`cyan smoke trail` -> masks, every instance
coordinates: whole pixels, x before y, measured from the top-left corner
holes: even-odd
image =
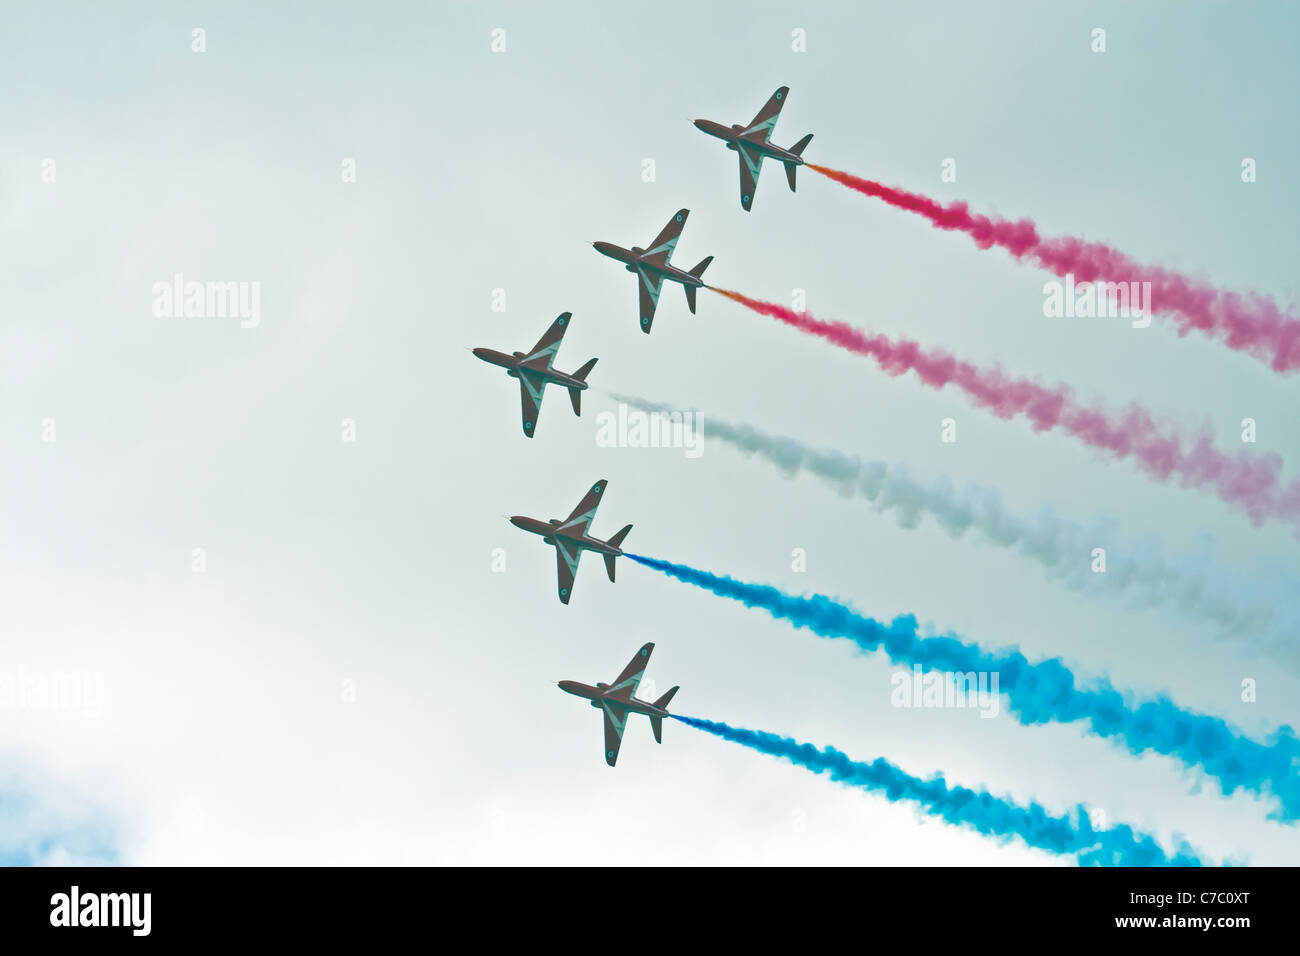
[[[1205,557],[1166,560],[1156,541],[1117,543],[1117,521],[1105,518],[1088,526],[1062,518],[1045,509],[1034,516],[1018,515],[1005,507],[997,490],[969,483],[959,491],[946,477],[928,484],[913,477],[903,467],[811,447],[793,438],[767,433],[754,427],[710,417],[698,429],[704,438],[720,441],[747,454],[756,454],[791,476],[805,470],[830,483],[841,495],[865,498],[877,512],[891,513],[903,528],[916,528],[927,514],[954,540],[969,533],[995,546],[1012,549],[1041,566],[1047,576],[1079,592],[1130,598],[1134,607],[1171,607],[1200,621],[1212,622],[1224,635],[1249,641],[1251,645],[1286,662],[1291,671],[1300,671],[1300,647],[1294,639],[1298,622],[1278,608],[1288,590],[1300,601],[1296,585],[1274,574],[1272,586],[1245,580]],[[682,410],[635,396],[609,393],[614,400],[650,413],[678,413]],[[1105,573],[1091,572],[1091,549],[1106,546],[1108,564]]]
[[[951,824],[968,827],[988,836],[1021,838],[1028,846],[1059,854],[1077,854],[1080,864],[1120,866],[1203,866],[1203,860],[1183,841],[1170,856],[1153,837],[1123,824],[1104,829],[1094,829],[1083,805],[1078,806],[1074,817],[1051,815],[1035,801],[1024,807],[1007,798],[948,784],[941,774],[926,780],[910,775],[881,757],[869,763],[854,761],[833,747],[821,748],[766,732],[733,727],[724,723],[673,714],[676,720],[752,749],[784,759],[816,773],[825,773],[838,782],[884,794],[891,802],[910,801]]]
[[[921,637],[915,616],[903,614],[887,625],[825,595],[791,596],[774,587],[748,583],[663,560],[627,553],[630,560],[711,592],[741,602],[824,637],[851,639],[865,651],[883,650],[896,663],[947,672],[996,674],[1011,711],[1024,724],[1084,721],[1096,735],[1120,740],[1134,755],[1152,751],[1172,757],[1215,778],[1226,795],[1242,789],[1277,798],[1281,807],[1269,816],[1288,821],[1300,818],[1300,743],[1290,726],[1283,726],[1262,743],[1245,736],[1219,718],[1186,711],[1165,697],[1136,702],[1099,677],[1085,687],[1077,686],[1076,676],[1058,657],[1032,663],[1018,650],[989,652],[950,635]]]

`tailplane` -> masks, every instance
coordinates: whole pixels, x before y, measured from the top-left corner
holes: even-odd
[[[674,686],[657,700],[653,703],[655,707],[661,709],[665,709],[679,688],[679,686]],[[651,716],[650,719],[655,739],[657,743],[662,743],[662,717],[658,716]]]
[[[577,388],[570,388],[568,390],[575,415],[581,415],[581,389]],[[593,358],[574,373],[573,377],[584,382],[587,375],[595,365],[598,360]]]
[[[607,543],[616,548],[620,547],[623,540],[633,526],[629,524],[609,539]],[[615,560],[618,555],[606,554],[604,558],[608,576],[611,582],[615,582]]]
[[[796,190],[796,176],[797,164],[793,163],[785,163],[786,174],[789,186],[792,192]],[[789,152],[797,156],[801,154],[813,137],[813,134],[808,134],[796,144],[790,148]]]
[[[679,686],[674,686],[658,699],[654,702],[654,706],[665,710],[668,704],[679,689]]]
[[[696,287],[689,285],[683,285],[688,305],[689,311],[694,315],[696,311]],[[689,274],[697,279],[701,278],[703,273],[713,259],[713,256],[708,256],[693,268],[689,270]]]

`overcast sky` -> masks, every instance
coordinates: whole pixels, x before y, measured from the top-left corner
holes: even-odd
[[[575,419],[562,392],[548,393],[534,440],[521,434],[517,384],[464,349],[526,350],[561,311],[574,313],[557,365],[568,372],[597,355],[593,384],[724,417],[936,478],[996,487],[1015,511],[1116,519],[1125,541],[1153,538],[1173,556],[1205,550],[1241,575],[1300,574],[1296,541],[1284,527],[1255,527],[1218,501],[980,410],[702,292],[693,317],[677,287],[664,288],[652,336],[638,331],[635,280],[588,243],[647,244],[678,207],[692,210],[673,260],[684,269],[713,254],[708,280],[782,303],[803,288],[810,310],[1055,383],[1115,408],[1134,399],[1235,449],[1244,416],[1258,420],[1258,445],[1300,469],[1296,382],[1203,337],[1113,319],[1044,319],[1043,273],[802,171],[796,194],[768,163],[750,214],[740,208],[735,157],[689,121],[747,122],[778,85],[792,89],[773,139],[784,146],[814,132],[807,159],[1006,216],[1033,216],[1044,232],[1106,240],[1137,257],[1295,304],[1298,16],[1289,4],[861,4],[484,4],[154,3],[122,13],[70,4],[10,10],[0,40],[0,455],[0,673],[42,679],[73,675],[76,701],[18,701],[0,710],[0,861],[168,863],[614,863],[1057,864],[1069,861],[962,830],[675,723],[655,746],[647,721],[633,717],[616,769],[604,765],[599,715],[551,681],[610,681],[644,641],[657,643],[647,676],[681,713],[772,731],[1063,811],[1081,802],[1169,841],[1178,833],[1211,858],[1293,863],[1300,833],[1268,820],[1268,802],[1234,795],[1162,756],[1134,757],[1074,725],[1020,726],[1012,715],[890,706],[891,665],[622,561],[612,586],[593,555],[582,561],[570,607],[555,600],[554,552],[503,516],[563,517],[597,477],[611,482],[591,531],[602,538],[633,522],[628,549],[791,590],[834,594],[881,618],[905,612],[975,643],[1053,657],[1141,696],[1158,692],[1259,735],[1300,721],[1300,683],[1279,664],[1181,614],[1078,595],[1011,552],[949,537],[931,521],[909,530],[809,478],[793,479],[714,443],[692,460],[679,450],[598,447],[596,417],[612,400],[592,391]],[[174,278],[260,284],[260,320],[156,315],[154,285]],[[1242,158],[1257,160],[1258,182],[1241,182]],[[940,420],[952,417],[959,441],[940,442]]]

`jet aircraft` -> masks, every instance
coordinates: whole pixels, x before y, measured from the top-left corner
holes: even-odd
[[[609,767],[615,765],[629,714],[643,714],[649,717],[656,742],[662,743],[662,719],[669,716],[666,707],[679,688],[675,686],[652,703],[635,698],[635,693],[655,645],[647,642],[637,653],[612,684],[598,683],[594,686],[568,680],[558,682],[558,686],[565,692],[590,700],[591,706],[602,710],[604,722],[605,758]]]
[[[693,125],[707,134],[723,140],[728,148],[739,155],[741,205],[747,212],[751,209],[763,160],[770,157],[784,164],[790,189],[795,192],[797,167],[804,164],[801,154],[813,137],[810,133],[789,149],[778,147],[769,140],[789,91],[784,85],[774,93],[748,126],[733,125],[728,126],[704,119],[695,120]]]
[[[565,312],[556,319],[528,354],[516,351],[509,355],[486,348],[475,348],[471,352],[485,362],[507,369],[507,375],[520,381],[523,431],[527,437],[533,438],[546,384],[558,384],[568,390],[575,415],[580,415],[581,392],[588,388],[586,377],[598,360],[593,358],[572,374],[563,373],[553,367],[554,360],[571,319],[571,313]]]
[[[629,250],[611,243],[598,241],[593,243],[594,248],[603,255],[624,263],[627,271],[637,273],[639,287],[640,327],[645,334],[650,333],[662,285],[665,279],[682,284],[690,313],[696,312],[696,290],[704,285],[701,276],[714,257],[709,255],[689,271],[683,271],[670,264],[670,259],[689,213],[689,209],[680,209],[645,249],[635,246]]]
[[[607,479],[601,479],[591,487],[568,517],[562,521],[554,518],[548,521],[522,516],[511,516],[509,521],[520,529],[542,536],[545,542],[556,548],[559,600],[567,605],[570,600],[577,568],[583,551],[593,551],[603,555],[610,582],[615,581],[615,558],[622,555],[621,544],[632,528],[630,523],[606,541],[589,536],[588,528],[596,513],[601,497],[607,486]]]

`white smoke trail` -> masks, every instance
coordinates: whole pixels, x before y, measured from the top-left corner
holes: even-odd
[[[811,447],[793,438],[770,434],[748,425],[732,423],[708,416],[700,430],[706,440],[715,440],[766,460],[790,477],[806,471],[830,483],[842,496],[866,499],[877,512],[892,514],[901,527],[913,529],[928,515],[954,540],[970,534],[996,546],[1012,549],[1040,565],[1049,579],[1057,580],[1076,591],[1127,598],[1132,607],[1167,607],[1213,624],[1222,635],[1243,639],[1300,672],[1300,643],[1277,607],[1282,604],[1296,607],[1300,594],[1294,582],[1278,580],[1277,587],[1289,593],[1291,601],[1279,601],[1261,581],[1248,581],[1214,564],[1209,552],[1177,560],[1164,558],[1159,543],[1151,539],[1118,544],[1118,522],[1108,517],[1086,526],[1057,516],[1048,508],[1028,517],[1007,510],[998,491],[970,483],[958,491],[946,476],[927,484],[911,476],[906,468]],[[647,413],[682,412],[679,408],[632,396],[610,393],[613,399]],[[1091,572],[1091,553],[1095,547],[1106,546],[1106,573]]]

